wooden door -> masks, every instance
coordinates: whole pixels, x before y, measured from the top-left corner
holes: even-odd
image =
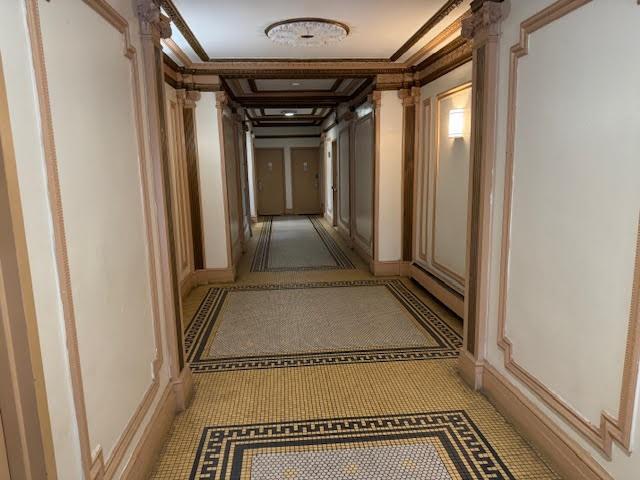
[[[337,140],[333,140],[331,144],[332,175],[332,225],[337,227],[338,213],[338,151]]]
[[[257,195],[257,211],[258,215],[283,215],[285,212],[285,192],[284,169],[284,151],[280,148],[256,148],[254,153],[255,157],[254,161],[255,163]]]
[[[293,205],[293,209],[296,214],[318,214],[321,212],[319,175],[319,150],[316,146],[311,148],[291,148],[291,155],[292,187]]]

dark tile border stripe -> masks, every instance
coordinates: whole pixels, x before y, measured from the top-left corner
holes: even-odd
[[[294,422],[268,423],[205,427],[202,432],[190,474],[189,480],[240,478],[245,451],[310,446],[334,446],[356,444],[361,448],[368,443],[374,445],[382,441],[399,442],[410,440],[428,441],[432,439],[444,447],[449,458],[445,463],[454,468],[461,478],[472,480],[488,479],[501,480],[515,480],[514,476],[478,427],[464,410],[411,414],[319,419]]]

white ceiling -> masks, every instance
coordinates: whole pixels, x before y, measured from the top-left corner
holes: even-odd
[[[426,22],[445,2],[444,0],[237,0],[174,0],[175,5],[211,59],[223,58],[388,58]],[[347,24],[351,30],[349,35],[343,42],[323,47],[293,47],[276,44],[267,38],[264,32],[265,28],[274,22],[297,17],[319,17],[336,20]],[[198,60],[184,39],[174,28],[174,40],[194,60]]]

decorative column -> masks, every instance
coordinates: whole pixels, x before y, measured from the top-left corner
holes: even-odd
[[[174,213],[171,199],[171,180],[165,112],[164,74],[160,40],[171,36],[170,19],[161,14],[159,5],[152,0],[137,0],[143,63],[148,121],[148,132],[153,173],[154,193],[156,204],[161,210],[157,216],[159,234],[162,292],[166,323],[166,332],[169,354],[170,378],[176,397],[179,410],[186,408],[192,391],[191,372],[189,366],[185,364],[183,345],[181,293],[176,270],[176,252],[174,238]]]
[[[508,13],[507,4],[499,0],[474,0],[471,5],[472,14],[462,20],[462,36],[472,41],[473,51],[473,89],[469,197],[467,256],[467,272],[465,304],[464,338],[459,363],[459,371],[464,380],[476,390],[482,387],[482,367],[486,352],[486,331],[489,297],[488,291],[490,259],[492,204],[491,199],[494,183],[499,57],[499,42],[501,34],[501,23]]]
[[[186,90],[183,106],[183,120],[184,132],[186,163],[191,220],[192,237],[193,247],[193,260],[194,270],[200,270],[204,268],[204,257],[203,236],[199,179],[198,157],[197,146],[196,123],[195,113],[196,103],[201,97],[201,92],[194,90]]]
[[[403,153],[402,218],[402,262],[412,262],[413,230],[413,210],[414,176],[417,141],[417,122],[416,105],[419,105],[420,93],[420,87],[417,87],[400,89],[397,94],[402,101],[403,107],[403,138],[402,149]]]

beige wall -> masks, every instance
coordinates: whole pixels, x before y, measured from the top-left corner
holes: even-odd
[[[418,138],[419,146],[415,172],[416,176],[414,242],[414,260],[423,267],[459,292],[464,293],[467,227],[468,183],[470,149],[471,95],[470,83],[472,72],[472,63],[468,63],[422,87],[418,111],[420,128]],[[465,108],[465,126],[464,137],[454,139],[448,137],[449,110],[455,108]]]
[[[488,336],[488,360],[591,454],[616,480],[635,480],[640,470],[640,431],[637,427],[637,405],[631,456],[627,456],[614,444],[611,462],[580,435],[526,384],[516,379],[505,367],[505,355],[496,342],[501,309],[500,284],[500,258],[508,260],[504,266],[504,332],[512,344],[513,361],[532,376],[546,390],[556,395],[577,417],[599,426],[602,411],[617,419],[629,319],[640,204],[640,63],[636,62],[640,40],[640,7],[635,0],[589,2],[529,35],[529,52],[518,61],[514,116],[512,213],[504,210],[505,168],[510,149],[507,143],[510,48],[520,41],[520,23],[551,4],[550,0],[511,1],[511,11],[504,24],[500,50],[499,102],[497,139],[495,208],[493,222],[491,303]],[[504,216],[511,219],[510,231],[503,231]],[[501,243],[505,234],[508,242],[501,258]]]
[[[144,88],[137,73],[143,70],[139,56],[124,57],[125,36],[103,17],[110,9],[93,10],[89,1],[38,2],[55,150],[55,157],[35,140],[47,135],[48,124],[41,122],[31,55],[28,36],[25,6],[37,2],[13,0],[3,2],[0,12],[0,41],[9,46],[3,53],[29,257],[58,474],[58,478],[82,478],[81,444],[85,445],[96,467],[103,463],[111,476],[119,477],[156,408],[168,382],[168,356],[165,319],[157,272],[161,267],[155,254],[159,239],[155,219],[164,213],[154,208],[145,121]],[[110,2],[120,16],[110,18],[115,22],[127,22],[133,48],[140,52],[137,18],[131,1],[115,0]],[[67,246],[53,240],[53,225],[63,225]],[[49,194],[53,186],[58,186],[62,205],[51,204]],[[69,309],[61,311],[67,288],[73,293]],[[63,266],[66,252],[69,277],[57,270]],[[57,165],[58,183],[52,179],[53,162]]]
[[[293,209],[291,166],[291,149],[298,147],[320,147],[320,133],[318,127],[255,127],[254,132],[256,136],[254,143],[255,148],[283,148],[284,150],[286,209]],[[281,136],[284,135],[291,135],[293,136],[286,138],[260,138],[258,137]],[[293,135],[313,135],[314,137],[305,138],[295,137]]]
[[[381,96],[381,105],[378,114],[380,118],[379,146],[380,150],[380,170],[377,176],[379,180],[378,189],[379,204],[378,219],[378,252],[380,261],[397,261],[401,259],[402,253],[402,147],[403,106],[397,91],[382,91]]]
[[[202,92],[201,99],[197,102],[196,113],[197,142],[200,179],[200,188],[202,204],[202,217],[204,237],[205,267],[211,269],[228,268],[227,239],[225,223],[225,202],[224,197],[219,129],[215,94],[211,92]]]

